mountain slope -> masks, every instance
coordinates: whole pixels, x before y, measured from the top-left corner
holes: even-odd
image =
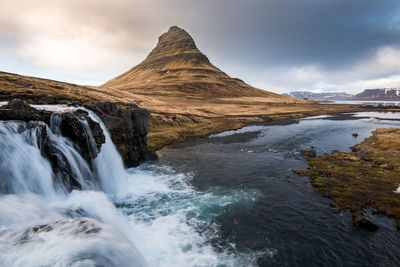
[[[288,94],[286,95],[297,98],[305,99],[305,98],[309,99],[318,100],[349,100],[352,96],[353,95],[343,92],[333,92],[315,93],[308,91],[295,91]]]
[[[362,92],[358,94],[357,94],[353,97],[354,99],[367,100],[386,101],[384,100],[391,101],[399,101],[400,99],[400,89],[392,88],[384,88],[382,89],[366,89]]]
[[[156,47],[151,52],[143,62],[119,76],[114,78],[101,86],[112,89],[125,90],[134,93],[164,95],[183,96],[228,98],[233,97],[268,97],[274,99],[290,100],[291,98],[255,88],[238,79],[232,78],[211,64],[208,58],[198,50],[194,41],[190,35],[184,30],[178,27],[174,26],[165,33],[160,36]]]

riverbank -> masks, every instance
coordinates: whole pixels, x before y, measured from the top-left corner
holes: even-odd
[[[180,113],[164,113],[152,111],[152,119],[150,125],[150,131],[148,137],[148,144],[151,149],[158,150],[171,143],[184,141],[191,138],[202,137],[212,134],[225,131],[238,129],[248,125],[257,124],[263,124],[275,121],[303,118],[312,116],[336,114],[351,112],[366,111],[361,106],[353,105],[324,105],[313,103],[295,103],[291,104],[285,103],[267,103],[251,102],[233,105],[228,100],[224,103],[220,103],[220,106],[212,105],[206,110],[213,115],[206,116],[200,113],[207,111],[205,110],[192,105],[190,112],[185,114]],[[213,113],[211,110],[222,107],[226,108],[218,113]],[[246,110],[246,106],[250,106],[255,104],[258,109]]]
[[[307,159],[310,166],[307,170],[295,170],[296,173],[303,176],[309,176],[312,184],[318,194],[328,197],[332,200],[332,205],[340,209],[350,210],[354,213],[362,213],[364,209],[371,207],[388,216],[396,220],[397,228],[400,229],[400,204],[399,189],[400,179],[399,175],[400,171],[400,164],[398,160],[400,157],[400,128],[381,128],[374,131],[372,136],[366,139],[360,144],[351,147],[352,152],[344,152],[334,151],[330,154],[325,154],[320,157]]]

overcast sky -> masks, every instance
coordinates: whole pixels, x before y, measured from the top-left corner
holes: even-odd
[[[230,75],[244,80],[253,86],[280,93],[297,90],[358,92],[366,88],[400,87],[400,0],[154,0],[139,1],[131,0],[0,0],[0,70],[82,84],[99,85],[141,62],[156,44],[159,35],[175,24],[187,30],[195,40],[199,49],[209,57],[212,63]]]

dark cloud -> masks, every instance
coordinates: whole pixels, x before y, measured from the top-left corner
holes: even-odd
[[[397,62],[400,61],[400,1],[396,0],[151,0],[86,0],[37,0],[33,2],[28,0],[16,0],[7,2],[0,2],[0,56],[8,62],[3,70],[20,72],[34,75],[33,69],[40,68],[40,74],[47,73],[49,78],[59,79],[76,75],[76,81],[89,81],[98,80],[97,85],[140,62],[155,45],[158,36],[172,25],[177,25],[186,29],[194,38],[201,50],[208,55],[213,63],[228,73],[239,77],[270,90],[287,91],[297,87],[322,90],[339,88],[343,85],[359,87],[370,85],[393,85],[400,80]]]
[[[326,66],[338,66],[351,63],[361,57],[371,54],[380,46],[400,43],[400,29],[396,28],[400,6],[400,1],[347,0],[315,1],[308,0],[288,1],[260,1],[256,0],[244,1],[230,1],[222,0],[209,2],[195,5],[198,11],[195,23],[190,23],[201,40],[205,40],[204,45],[213,54],[217,54],[227,50],[231,56],[235,54],[238,61],[259,65],[272,64],[284,64],[288,65],[316,63]]]

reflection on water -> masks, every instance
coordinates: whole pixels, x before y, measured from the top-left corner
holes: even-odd
[[[377,105],[381,104],[385,106],[392,106],[390,105],[400,106],[400,101],[381,101],[363,100],[332,100],[334,101],[322,102],[320,103],[323,104],[366,104]]]

